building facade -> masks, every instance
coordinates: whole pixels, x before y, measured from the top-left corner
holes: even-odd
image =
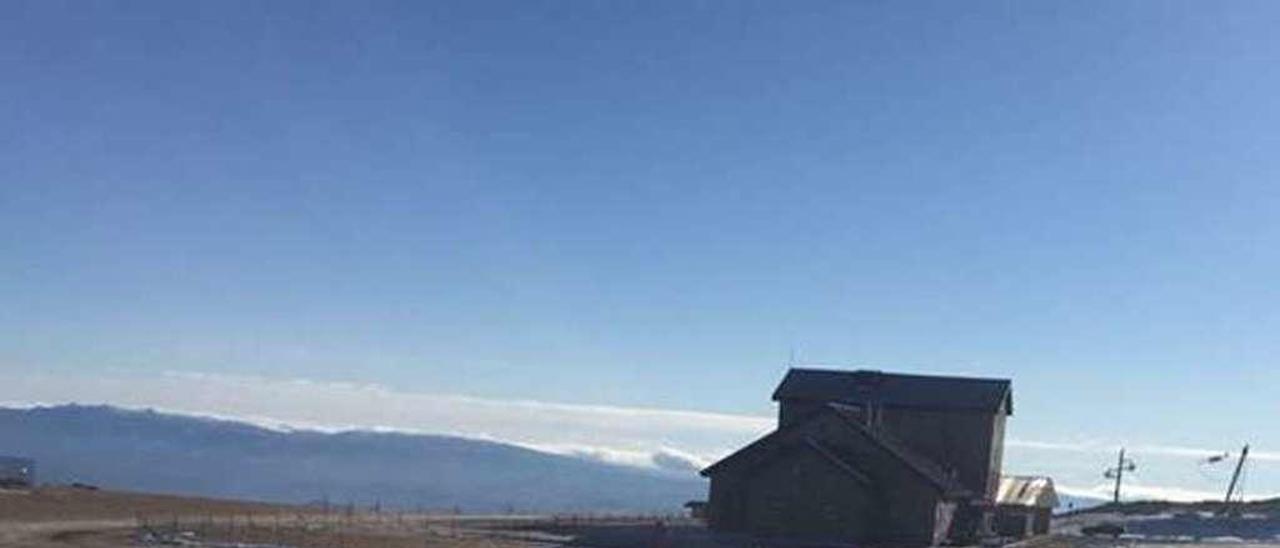
[[[1009,381],[1002,380],[904,375],[870,371],[791,369],[772,395],[779,404],[778,429],[703,471],[711,479],[708,523],[716,530],[766,536],[919,547],[970,536],[986,525],[998,488],[1005,418],[1013,410]]]

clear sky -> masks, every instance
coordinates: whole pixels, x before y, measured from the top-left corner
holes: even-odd
[[[1280,5],[1270,2],[202,2],[40,2],[0,5],[0,371],[11,379],[55,378],[75,387],[99,379],[221,377],[378,384],[400,392],[763,416],[773,413],[768,395],[793,355],[801,363],[1013,378],[1017,400],[1011,438],[1109,448],[1118,443],[1221,449],[1244,442],[1280,450],[1280,184]],[[87,394],[45,385],[44,399],[85,399]],[[1165,474],[1173,481],[1195,465],[1171,461]]]

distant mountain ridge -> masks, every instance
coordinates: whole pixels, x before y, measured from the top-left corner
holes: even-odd
[[[687,475],[602,463],[580,458],[550,454],[507,444],[448,436],[358,431],[333,433],[268,429],[241,422],[99,406],[68,405],[25,409],[0,408],[0,453],[35,458],[40,483],[86,482],[108,488],[294,503],[317,501],[406,508],[454,508],[474,512],[511,511],[675,511],[687,500],[705,497],[705,483],[691,472]]]

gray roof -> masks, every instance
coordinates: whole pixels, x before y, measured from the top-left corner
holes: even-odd
[[[839,415],[847,426],[860,432],[882,447],[896,458],[937,486],[948,492],[964,491],[957,478],[930,459],[914,451],[888,432],[878,429],[871,429],[864,425],[864,419],[859,409],[836,403],[831,403],[826,406]]]
[[[1054,508],[1058,506],[1059,502],[1052,479],[1047,477],[1023,476],[1002,476],[1000,482],[996,502],[1000,505],[1010,505],[1045,508]]]
[[[857,405],[873,403],[891,407],[906,407],[926,409],[953,409],[985,411],[995,413],[1002,411],[1013,414],[1011,383],[1008,379],[971,378],[889,373],[872,370],[845,370],[793,368],[787,374],[773,394],[773,400],[806,400],[826,402],[838,402]]]

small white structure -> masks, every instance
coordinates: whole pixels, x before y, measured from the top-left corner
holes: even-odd
[[[30,459],[7,456],[0,456],[0,488],[29,488],[35,486],[35,462]]]
[[[1059,503],[1052,478],[1037,476],[1002,476],[997,495],[996,530],[1000,535],[1019,538],[1033,535],[1048,534],[1052,511]]]

